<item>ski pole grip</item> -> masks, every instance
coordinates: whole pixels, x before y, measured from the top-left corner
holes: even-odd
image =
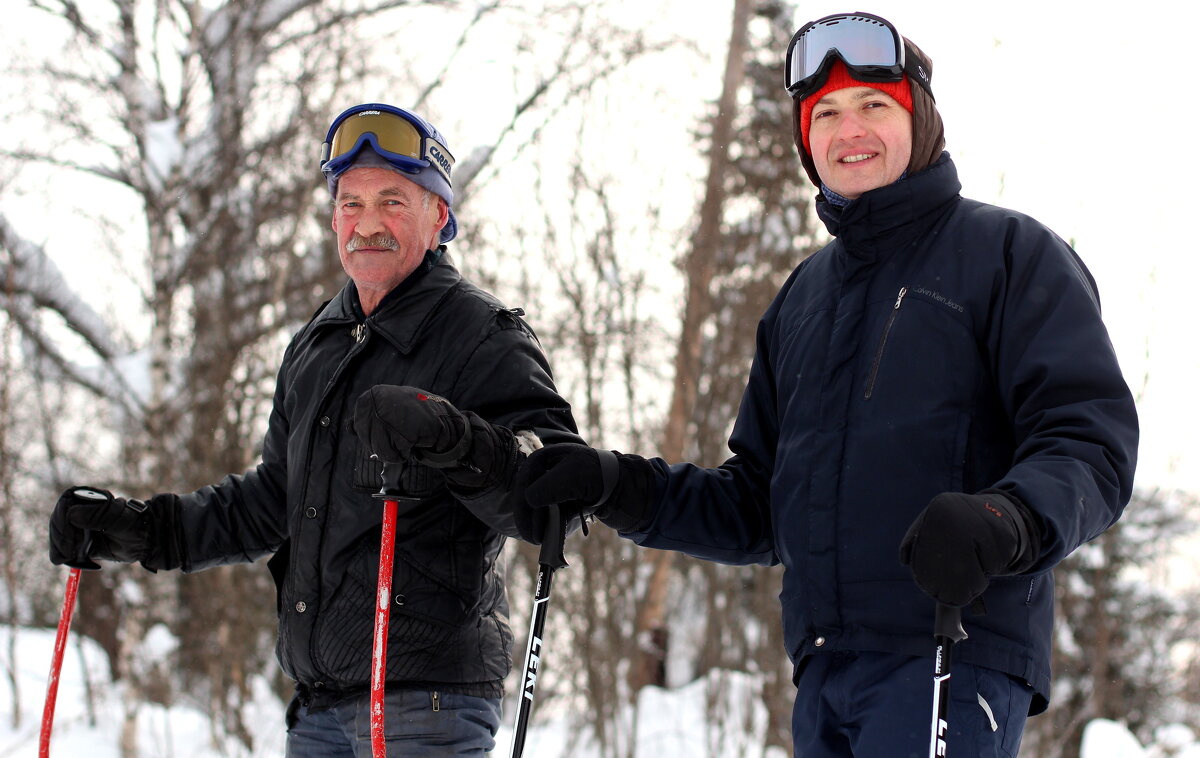
[[[85,529],[83,533],[83,540],[79,547],[79,554],[73,562],[68,562],[67,565],[72,568],[88,570],[101,570],[101,565],[89,558],[93,540],[93,530]],[[110,500],[106,494],[85,488],[76,488],[73,493],[76,498],[83,500],[87,500],[98,503]]]
[[[420,498],[410,496],[405,494],[402,487],[403,466],[396,462],[384,462],[381,474],[382,485],[380,491],[372,495],[375,499],[398,501],[419,501]],[[378,460],[378,456],[372,455],[372,458]]]
[[[402,467],[398,464],[393,462],[384,462],[381,474],[382,486],[379,495],[388,497],[391,499],[397,499],[402,493],[401,484]]]
[[[935,611],[934,638],[943,637],[957,643],[968,637],[961,623],[961,607],[938,603]]]
[[[559,504],[552,504],[547,507],[547,518],[546,529],[541,544],[539,556],[539,563],[556,569],[563,568],[568,565],[565,559],[564,548],[566,533],[566,524],[562,516],[562,511]]]

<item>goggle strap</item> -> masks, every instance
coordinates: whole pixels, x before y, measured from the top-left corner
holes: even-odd
[[[905,57],[904,66],[904,72],[909,76],[910,82],[914,81],[923,88],[932,100],[936,101],[931,85],[930,78],[930,74],[925,68],[918,57],[911,50],[906,42],[904,46]]]

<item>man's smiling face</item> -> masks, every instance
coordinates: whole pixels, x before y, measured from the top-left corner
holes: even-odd
[[[447,223],[448,211],[445,201],[391,170],[375,167],[351,168],[339,179],[332,224],[337,237],[340,258],[345,271],[355,283],[364,312],[370,314],[381,299],[419,266],[427,249],[437,248],[441,228]]]
[[[900,178],[909,163],[912,147],[912,116],[904,107],[889,95],[866,85],[835,90],[822,96],[812,109],[809,136],[812,157],[818,174],[829,189],[849,199],[853,199],[870,190],[890,184]]]

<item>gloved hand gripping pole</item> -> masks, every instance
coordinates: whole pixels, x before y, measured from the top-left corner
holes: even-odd
[[[79,555],[69,573],[58,624],[44,706],[39,743],[39,758],[49,758],[51,737],[59,682],[64,652],[74,611],[81,574],[81,567],[97,571],[101,566],[88,558],[91,540],[85,536]],[[101,493],[79,488],[75,493],[78,498],[95,500],[101,502],[107,500],[107,496]]]

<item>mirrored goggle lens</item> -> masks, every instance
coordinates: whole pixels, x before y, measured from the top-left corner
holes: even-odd
[[[339,126],[330,141],[328,159],[333,160],[352,150],[364,134],[373,133],[377,143],[381,149],[417,160],[422,160],[421,149],[422,137],[414,125],[397,115],[378,111],[364,111],[350,116]]]
[[[903,63],[902,54],[898,35],[890,25],[880,19],[859,15],[842,15],[822,19],[801,30],[794,39],[788,52],[787,61],[788,70],[787,89],[795,94],[810,85],[831,53],[836,51],[848,66],[877,67],[893,67],[898,76]]]

